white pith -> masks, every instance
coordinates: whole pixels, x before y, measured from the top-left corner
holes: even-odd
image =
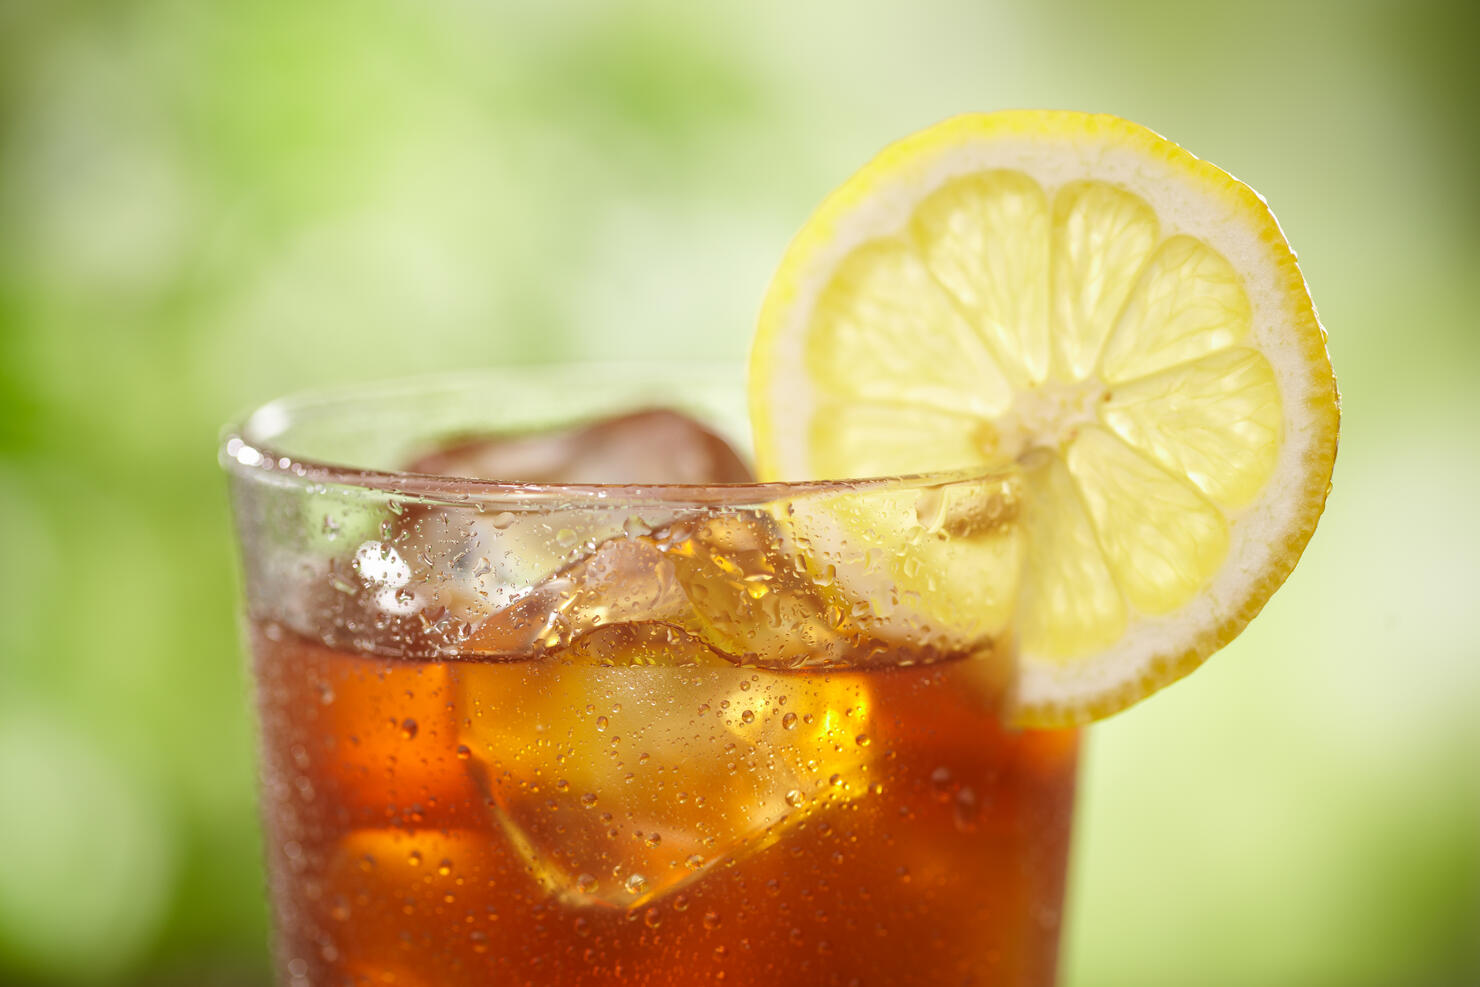
[[[1016,392],[1012,406],[992,423],[992,434],[983,436],[984,450],[1006,459],[1017,460],[1036,447],[1059,451],[1072,441],[1081,427],[1101,423],[1097,410],[1108,392],[1105,384],[1095,376],[1086,380],[1069,384],[1046,383]]]

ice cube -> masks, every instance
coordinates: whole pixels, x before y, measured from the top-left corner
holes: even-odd
[[[630,909],[667,895],[709,869],[767,847],[819,807],[857,797],[867,790],[871,701],[861,673],[791,674],[732,666],[699,638],[671,625],[606,627],[537,662],[461,665],[454,670],[464,744],[471,750],[470,766],[489,797],[496,821],[533,876],[552,894],[571,904]]]
[[[798,557],[787,552],[782,531],[765,511],[736,511],[671,522],[650,534],[614,537],[539,584],[505,608],[487,616],[466,643],[469,651],[496,656],[536,655],[552,648],[566,647],[594,629],[613,624],[656,621],[687,631],[735,663],[780,668],[869,664],[886,652],[845,609],[828,600]]]
[[[469,653],[506,657],[538,655],[552,648],[564,647],[590,631],[612,624],[662,622],[683,626],[691,621],[692,608],[674,576],[673,566],[650,537],[617,537],[601,543],[594,551],[532,588],[510,605],[485,617],[465,646]]]
[[[881,653],[881,647],[841,603],[829,598],[776,519],[765,510],[708,514],[695,520],[680,520],[655,533],[655,538],[692,609],[685,623],[715,648],[739,663],[781,668],[871,664]]]
[[[732,665],[729,661],[701,640],[672,624],[653,622],[614,624],[598,628],[577,639],[564,650],[562,657],[576,664],[605,667],[644,667],[659,666],[671,668],[705,667],[722,668]]]
[[[657,505],[623,510],[600,504],[587,507],[557,506],[542,502],[520,509],[474,511],[462,506],[408,505],[392,526],[402,538],[396,547],[416,572],[397,587],[373,586],[374,603],[392,614],[427,614],[427,636],[443,648],[462,645],[457,632],[503,610],[475,650],[491,654],[520,642],[508,634],[510,621],[522,625],[560,585],[556,573],[579,562],[594,546],[628,532],[647,532],[671,522],[675,510]],[[407,466],[414,471],[523,482],[617,483],[727,483],[753,480],[745,464],[723,439],[698,422],[674,411],[650,409],[571,429],[508,437],[477,437],[426,454]],[[544,594],[525,600],[527,591],[544,581]],[[372,564],[369,574],[401,576],[401,571],[383,572]]]
[[[687,631],[735,664],[774,668],[852,667],[933,661],[948,656],[929,642],[886,642],[873,633],[872,611],[863,612],[844,595],[829,591],[828,580],[798,553],[781,524],[766,509],[719,511],[678,519],[642,535],[623,534],[610,539],[529,590],[511,604],[484,617],[463,646],[469,652],[500,657],[532,656],[568,646],[599,626],[654,621]]]
[[[577,427],[525,435],[474,437],[423,455],[407,467],[416,472],[516,482],[561,483],[642,484],[674,483],[681,484],[741,483],[753,480],[753,474],[732,447],[710,428],[687,416],[664,408],[636,412]]]

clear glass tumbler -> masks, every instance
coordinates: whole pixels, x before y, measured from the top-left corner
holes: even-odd
[[[1075,732],[1018,730],[1007,724],[1011,627],[950,606],[1007,614],[1010,587],[967,592],[937,585],[929,568],[959,549],[987,557],[1014,537],[1011,477],[943,476],[780,484],[734,483],[738,460],[706,429],[740,421],[737,391],[687,372],[573,369],[438,378],[287,399],[260,408],[222,442],[245,569],[246,613],[261,735],[262,803],[279,981],[285,985],[660,984],[1051,984],[1054,979],[1076,767]]]

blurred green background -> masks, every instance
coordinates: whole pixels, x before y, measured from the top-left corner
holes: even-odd
[[[1439,985],[1480,983],[1480,649],[1465,623],[1479,581],[1476,266],[1480,261],[1475,3],[1407,0],[1027,2],[494,3],[487,0],[239,0],[0,0],[0,770],[0,983],[254,985],[267,981],[251,733],[235,620],[236,564],[214,446],[219,425],[248,405],[302,386],[562,356],[742,360],[760,295],[784,244],[820,197],[888,140],[962,110],[1046,105],[1112,111],[1147,124],[1244,178],[1269,198],[1297,249],[1327,327],[1345,401],[1343,445],[1328,515],[1298,571],[1249,632],[1193,679],[1093,731],[1084,786],[1065,961],[1067,985]]]

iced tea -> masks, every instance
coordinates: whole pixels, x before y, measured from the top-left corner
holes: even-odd
[[[599,492],[500,489],[496,505],[422,484],[360,499],[321,482],[304,483],[248,456],[234,487],[247,562],[250,629],[263,747],[263,801],[280,981],[295,985],[652,984],[1051,984],[1054,979],[1075,773],[1075,734],[1011,729],[1001,721],[1006,637],[967,641],[904,632],[837,590],[836,571],[789,542],[784,491],[755,487]],[[475,445],[450,447],[418,466],[474,473],[467,456],[498,453]]]

